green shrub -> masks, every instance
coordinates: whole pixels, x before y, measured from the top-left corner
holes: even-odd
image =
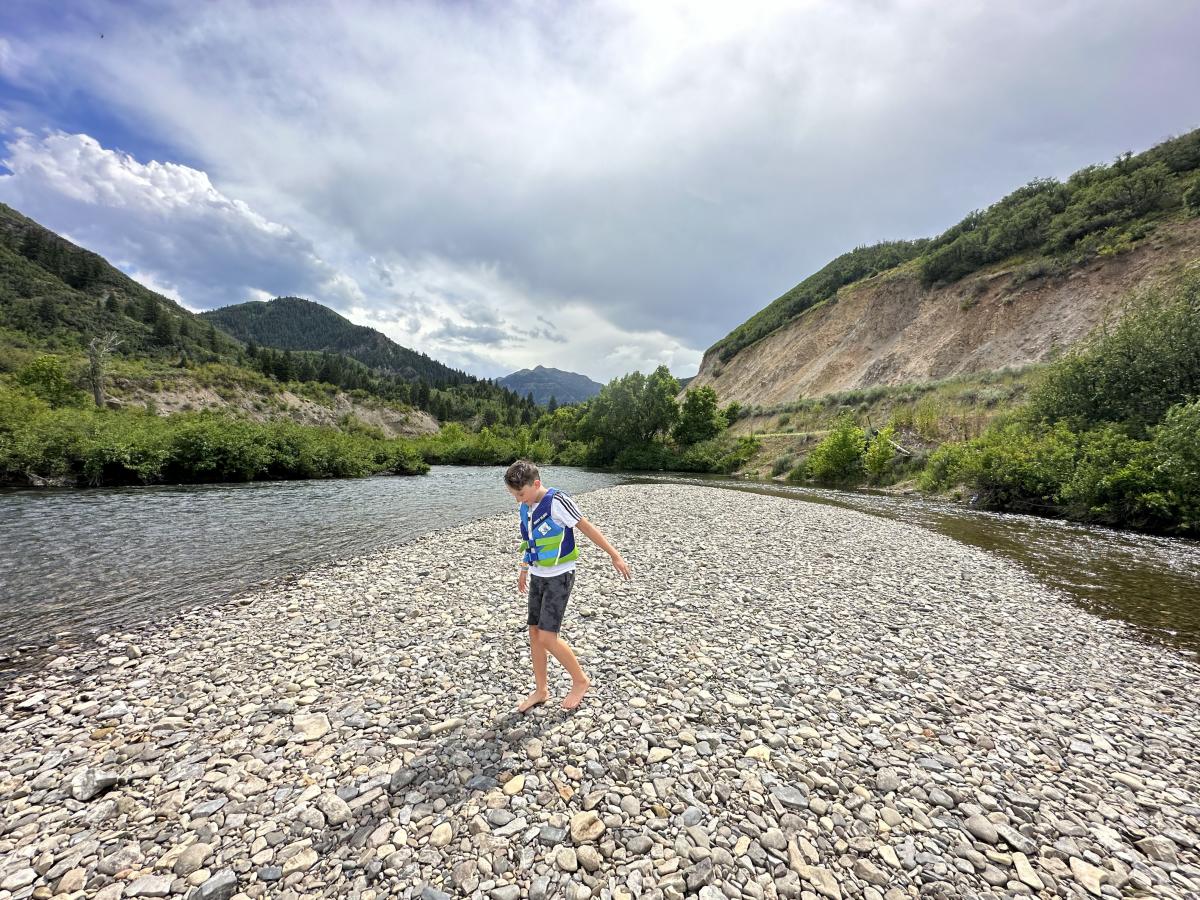
[[[678,457],[664,444],[660,442],[654,442],[625,448],[618,453],[612,464],[615,469],[630,471],[660,471],[673,470]]]
[[[863,475],[863,456],[866,443],[865,432],[849,415],[840,417],[832,431],[809,454],[806,465],[809,477],[820,482],[835,484],[857,481]]]
[[[155,416],[146,414],[113,415],[100,411],[92,413],[91,426],[77,447],[78,459],[72,466],[79,469],[89,484],[98,485],[105,484],[148,483],[158,481],[171,455],[169,432]]]
[[[1079,439],[1063,422],[1048,426],[1029,426],[1019,421],[989,430],[985,435],[968,443],[959,474],[972,477],[982,506],[1025,512],[1053,512],[1060,499],[1060,488],[1073,474]]]
[[[1181,532],[1200,535],[1200,400],[1171,407],[1160,426],[1155,429],[1153,437],[1154,452],[1161,486],[1171,511],[1172,518]]]
[[[584,466],[588,464],[589,456],[589,446],[583,441],[569,441],[560,447],[555,456],[554,461],[560,465],[569,466]]]
[[[1060,499],[1068,516],[1075,519],[1111,525],[1122,524],[1142,527],[1169,518],[1169,505],[1160,488],[1152,442],[1129,438],[1119,426],[1107,425],[1080,436],[1077,460],[1073,471],[1060,489]]]
[[[895,429],[889,425],[881,429],[873,436],[868,444],[864,455],[863,464],[871,483],[879,483],[890,469],[895,452],[892,442],[895,437]]]
[[[202,412],[185,416],[173,431],[167,469],[171,480],[249,481],[266,475],[273,456],[262,426],[218,413]]]
[[[760,447],[760,441],[754,436],[745,436],[732,441],[725,438],[719,438],[689,446],[672,465],[673,470],[703,473],[730,474],[743,466]]]
[[[1183,199],[1187,209],[1194,215],[1200,215],[1200,178],[1194,178],[1189,188],[1184,192]]]
[[[17,371],[15,375],[15,382],[35,396],[39,397],[53,407],[58,407],[79,405],[85,400],[85,395],[72,383],[63,360],[57,356],[43,355],[37,357]]]
[[[1139,300],[1116,326],[1091,344],[1053,363],[1031,393],[1028,409],[1031,418],[1052,421],[1067,420],[1079,431],[1108,422],[1128,424],[1140,438],[1175,404],[1187,401],[1200,390],[1200,278],[1193,277],[1172,292],[1153,294]]]
[[[288,421],[259,424],[223,412],[183,413],[160,418],[140,410],[106,410],[88,406],[55,408],[29,393],[0,385],[0,482],[22,482],[33,476],[71,479],[88,484],[250,480],[256,478],[354,477],[378,473],[416,474],[429,467],[406,441],[384,439],[369,433],[344,433],[335,429],[304,427]]]

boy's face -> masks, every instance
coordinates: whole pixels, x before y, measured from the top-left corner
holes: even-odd
[[[506,485],[510,493],[518,503],[524,503],[530,505],[535,504],[541,492],[541,483],[539,479],[535,479],[533,483],[520,488],[516,488]]]

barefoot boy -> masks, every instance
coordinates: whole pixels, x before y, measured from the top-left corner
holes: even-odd
[[[583,518],[575,504],[565,493],[541,485],[539,469],[531,462],[518,460],[507,469],[504,479],[508,489],[520,505],[522,552],[517,589],[524,594],[528,589],[528,620],[535,689],[518,707],[518,711],[525,712],[549,699],[547,676],[547,655],[553,655],[572,677],[572,689],[562,703],[562,709],[573,710],[579,706],[590,685],[573,652],[558,634],[574,579],[577,554],[573,532],[576,528],[609,555],[615,569],[627,579],[631,576],[629,567],[596,527]]]

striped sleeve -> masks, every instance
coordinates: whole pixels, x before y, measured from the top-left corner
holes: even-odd
[[[574,527],[583,516],[573,500],[563,492],[555,492],[551,508],[552,516],[557,523],[565,527]]]

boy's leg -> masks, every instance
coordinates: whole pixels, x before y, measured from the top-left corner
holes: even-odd
[[[542,593],[542,585],[537,578],[530,578],[528,598],[528,617],[531,659],[535,682],[535,690],[519,704],[518,711],[523,713],[549,699],[547,675],[547,654],[541,638],[541,632],[536,623],[541,613]]]
[[[590,685],[590,681],[582,670],[572,650],[558,635],[575,578],[575,572],[568,572],[552,578],[543,579],[546,583],[543,588],[539,613],[539,637],[544,652],[552,655],[572,677],[572,689],[562,704],[563,708],[569,710],[577,708]]]
[[[575,655],[569,646],[554,632],[541,632],[540,637],[546,652],[551,653],[570,675],[572,679],[572,689],[562,703],[562,708],[568,710],[577,708],[590,687],[590,681],[579,664]]]

